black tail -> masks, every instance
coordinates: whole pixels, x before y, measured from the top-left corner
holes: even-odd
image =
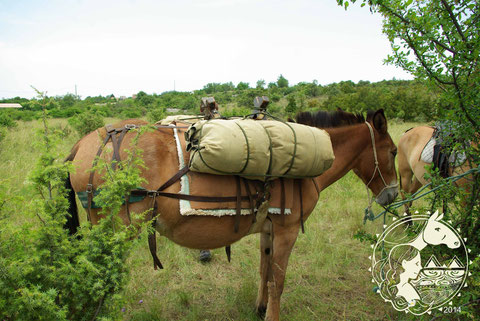
[[[72,187],[70,179],[70,174],[69,174],[65,182],[65,188],[67,188],[69,205],[68,210],[67,220],[64,226],[64,228],[69,230],[69,235],[74,235],[77,231],[78,227],[80,226],[78,214],[78,210],[75,197],[75,193]]]

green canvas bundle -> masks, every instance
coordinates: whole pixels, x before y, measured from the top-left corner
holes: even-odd
[[[187,145],[187,151],[190,151],[190,170],[198,172],[225,175],[239,175],[246,178],[264,180],[277,177],[290,177],[301,178],[318,176],[330,167],[334,159],[333,151],[329,135],[326,131],[313,127],[300,124],[270,120],[236,119],[215,119],[206,121],[200,121],[190,127],[185,134]]]

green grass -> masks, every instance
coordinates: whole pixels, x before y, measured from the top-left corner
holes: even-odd
[[[306,223],[306,233],[299,236],[289,262],[281,308],[281,320],[401,320],[404,315],[395,311],[372,290],[371,275],[368,271],[371,247],[352,238],[358,229],[363,228],[372,233],[381,233],[381,220],[363,225],[363,213],[367,203],[366,188],[352,172],[347,175],[323,192],[314,212]],[[164,270],[154,271],[146,240],[138,242],[128,261],[131,273],[130,281],[124,292],[124,320],[257,320],[254,309],[259,279],[259,235],[251,235],[232,245],[232,262],[228,263],[223,249],[213,250],[213,259],[209,264],[203,264],[198,261],[198,251],[183,248],[164,238],[158,240],[158,254],[164,266]],[[33,194],[25,180],[39,154],[33,144],[36,139],[34,132],[42,127],[41,122],[19,122],[19,126],[9,131],[5,140],[0,143],[0,174],[4,184],[9,184],[11,195],[21,195],[27,203]],[[405,130],[416,125],[412,123],[390,124],[390,132],[395,143]],[[73,133],[60,144],[65,157],[78,137]],[[66,125],[66,120],[51,120],[51,125]],[[376,205],[373,210],[377,213],[382,209]]]

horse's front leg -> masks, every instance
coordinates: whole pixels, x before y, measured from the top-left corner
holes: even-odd
[[[264,228],[260,234],[260,281],[258,293],[256,303],[256,311],[259,316],[263,318],[266,312],[268,300],[268,293],[267,282],[272,279],[271,270],[271,260],[273,249],[273,244],[272,223],[268,218],[264,224]]]
[[[288,261],[290,255],[299,232],[299,224],[283,226],[274,223],[273,230],[274,235],[273,240],[273,252],[270,265],[271,273],[271,277],[267,284],[268,290],[268,300],[266,316],[267,321],[279,321],[280,305],[280,301],[284,286],[284,283]]]

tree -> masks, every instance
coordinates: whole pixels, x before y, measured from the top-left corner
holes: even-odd
[[[480,131],[479,91],[478,84],[480,80],[479,56],[480,52],[480,5],[479,1],[435,0],[420,1],[404,0],[400,1],[386,0],[361,0],[363,6],[368,3],[372,11],[380,13],[383,17],[383,29],[391,44],[392,54],[387,57],[386,62],[400,67],[421,79],[428,79],[441,89],[450,99],[454,113],[459,111],[463,119],[458,119],[468,122],[476,132]],[[338,4],[348,7],[348,1],[337,0]]]
[[[259,89],[264,89],[266,84],[266,83],[264,79],[261,79],[257,81],[256,84],[256,88]]]
[[[243,82],[239,82],[237,85],[237,90],[245,90],[249,88],[249,83]]]
[[[60,97],[60,105],[63,107],[70,107],[74,105],[77,99],[75,95],[71,94],[67,94],[62,97]]]
[[[277,80],[277,84],[279,88],[287,88],[289,85],[289,83],[287,79],[281,74],[280,75]]]
[[[269,81],[268,86],[269,89],[278,88],[278,86],[276,82],[270,82]]]
[[[285,106],[285,111],[290,115],[295,115],[295,112],[296,114],[298,108],[296,102],[295,96],[292,94],[291,94],[287,97],[288,103],[286,107]]]
[[[144,107],[149,105],[153,103],[154,101],[154,100],[153,96],[149,95],[142,91],[138,92],[135,99],[138,105]]]
[[[400,67],[422,80],[426,80],[441,90],[443,103],[437,112],[445,120],[449,121],[452,127],[452,134],[447,138],[457,149],[465,152],[472,166],[480,164],[479,136],[480,128],[480,58],[480,2],[476,0],[425,0],[421,1],[405,0],[358,0],[363,6],[368,5],[372,12],[381,14],[383,18],[383,31],[390,41],[392,52],[387,58],[386,62]],[[480,207],[478,199],[480,192],[480,176],[477,172],[472,178],[468,198],[463,206],[456,209],[451,216],[455,225],[460,228],[462,236],[468,238],[471,257],[475,258],[472,267],[473,280],[468,283],[480,284],[479,272],[480,260]],[[467,309],[478,309],[470,314],[471,319],[480,309],[480,290],[478,286],[466,288],[467,294],[462,296],[463,304]],[[337,0],[338,4],[348,8],[349,1]],[[446,202],[448,193],[444,192],[441,196]],[[459,189],[454,195],[463,194]],[[351,0],[354,4],[357,0]]]

